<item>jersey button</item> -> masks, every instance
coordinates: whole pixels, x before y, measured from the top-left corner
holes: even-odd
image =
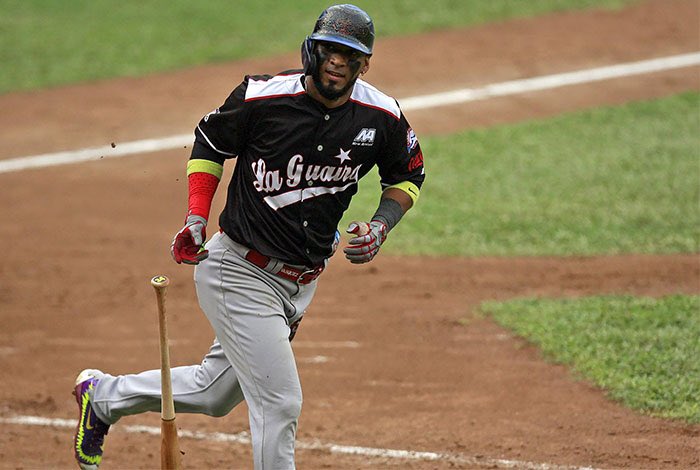
[[[308,255],[310,253],[310,249],[306,248],[306,250],[305,250]]]
[[[303,226],[306,227],[308,226],[308,221],[303,221]]]
[[[312,186],[313,184],[313,182],[312,181],[308,181],[307,184],[308,186]]]
[[[330,117],[327,113],[324,117],[324,118],[327,122],[330,118]]]
[[[322,151],[323,149],[323,145],[318,145],[317,148],[318,151]]]

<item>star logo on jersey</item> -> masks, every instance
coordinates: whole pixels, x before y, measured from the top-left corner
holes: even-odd
[[[340,153],[334,157],[340,159],[340,164],[344,164],[345,161],[351,160],[351,158],[349,155],[351,151],[351,150],[346,151],[341,148],[340,149]]]

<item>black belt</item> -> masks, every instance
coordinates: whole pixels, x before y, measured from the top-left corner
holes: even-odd
[[[324,266],[320,266],[314,269],[308,270],[304,270],[285,264],[284,263],[279,271],[272,273],[287,279],[302,284],[308,284],[320,276],[324,269]],[[272,259],[269,257],[260,253],[255,250],[250,249],[245,255],[245,259],[255,265],[265,270],[266,270]]]

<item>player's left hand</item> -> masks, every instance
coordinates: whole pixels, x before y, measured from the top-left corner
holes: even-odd
[[[173,258],[178,264],[182,263],[195,265],[204,260],[208,257],[208,251],[202,247],[206,238],[206,227],[207,221],[203,217],[195,215],[189,215],[185,221],[185,225],[175,236],[171,245],[171,254]]]
[[[386,224],[373,219],[369,224],[358,222],[351,222],[346,232],[356,235],[349,240],[349,245],[343,250],[348,260],[354,264],[359,264],[369,262],[375,257],[379,250],[382,243],[386,240],[387,234]]]

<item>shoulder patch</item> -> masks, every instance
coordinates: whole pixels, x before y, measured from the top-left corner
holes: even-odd
[[[399,106],[395,99],[383,93],[373,86],[366,82],[358,79],[354,87],[350,100],[361,105],[380,110],[399,120],[401,115],[401,111]]]
[[[248,81],[248,85],[246,89],[245,102],[253,100],[299,95],[306,92],[301,84],[300,79],[302,75],[301,73],[286,75],[278,75],[271,77],[250,77]]]

